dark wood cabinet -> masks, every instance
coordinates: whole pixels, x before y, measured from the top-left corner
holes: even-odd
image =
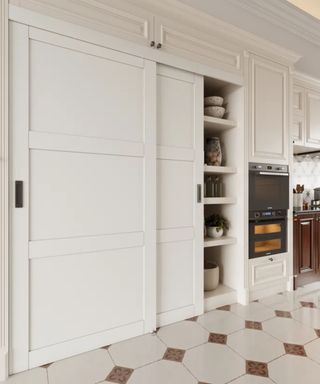
[[[309,214],[299,214],[294,216],[293,240],[294,262],[295,284],[296,288],[320,279],[319,269],[320,251],[320,213],[311,213]]]

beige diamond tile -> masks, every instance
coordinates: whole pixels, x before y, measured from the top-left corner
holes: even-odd
[[[246,320],[262,322],[263,321],[274,317],[275,315],[274,311],[270,308],[265,306],[258,302],[253,302],[248,305],[245,306],[240,304],[235,304],[231,306],[231,312],[235,313],[237,315]]]
[[[305,345],[305,350],[308,357],[320,364],[320,340],[319,338]]]
[[[292,315],[293,318],[305,325],[311,327],[315,329],[319,329],[320,327],[320,310],[316,308],[312,308],[304,307],[293,312]]]
[[[286,343],[303,345],[317,337],[313,329],[305,326],[297,321],[293,319],[284,318],[280,317],[277,317],[270,320],[263,322],[263,328],[265,332],[271,335],[281,341]]]
[[[269,377],[277,383],[282,384],[319,384],[320,371],[320,367],[318,364],[307,358],[298,356],[290,355],[285,355],[269,363],[268,367],[269,369]]]
[[[183,365],[183,364],[165,360],[161,360],[161,361],[147,365],[134,371],[130,379],[129,378],[128,384],[182,384],[197,384],[197,380],[191,375]]]
[[[263,332],[255,330],[249,329],[245,329],[234,333],[228,336],[228,340],[227,344],[235,351],[239,353],[241,356],[247,360],[250,360],[264,362],[268,362],[284,354],[285,352],[284,348],[282,343],[271,336]]]
[[[82,384],[95,383],[104,380],[109,372],[111,371],[114,365],[106,349],[100,349],[89,352],[56,362],[49,366],[48,371],[49,384],[68,384],[73,383]]]
[[[10,378],[5,381],[0,383],[3,384],[46,384],[48,383],[47,378],[47,372],[45,368],[38,368],[30,370],[8,377]]]
[[[226,383],[244,374],[245,372],[245,361],[238,355],[225,345],[209,343],[194,348],[187,351],[186,352],[184,360],[184,364],[199,381],[204,382],[218,384]]]
[[[148,334],[130,339],[110,346],[109,348],[109,352],[112,358],[116,365],[135,369],[142,366],[158,360],[162,359],[164,352],[165,354],[166,347],[160,339],[155,335]]]
[[[158,337],[168,346],[173,348],[184,349],[189,349],[204,343],[207,342],[208,338],[209,332],[204,329],[201,325],[196,322],[190,321],[185,321],[177,323],[161,328],[158,332]]]
[[[228,311],[218,310],[208,312],[198,318],[198,323],[200,324],[210,332],[215,333],[225,334],[229,334],[245,327],[245,321],[234,314]]]

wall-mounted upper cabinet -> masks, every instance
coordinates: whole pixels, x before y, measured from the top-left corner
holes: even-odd
[[[249,88],[248,92],[249,122],[249,161],[262,162],[276,162],[286,164],[288,161],[288,130],[287,126],[288,122],[288,67],[252,54],[249,57]]]
[[[231,45],[225,40],[218,36],[214,36],[192,28],[186,25],[179,23],[175,20],[162,17],[155,17],[155,29],[154,33],[157,49],[158,47],[163,51],[211,66],[221,68],[228,71],[239,72],[242,70],[242,52],[241,48]]]
[[[294,78],[292,114],[291,137],[295,146],[294,149],[294,153],[302,152],[320,148],[320,84],[318,80],[304,77],[306,76],[296,75]]]

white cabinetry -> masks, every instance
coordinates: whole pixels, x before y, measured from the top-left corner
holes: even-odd
[[[283,254],[273,255],[249,260],[249,281],[250,299],[253,300],[279,292],[286,290],[286,288],[288,273],[287,259],[288,257],[287,252]]]
[[[249,142],[249,160],[257,162],[274,162],[286,164],[288,160],[288,67],[255,55],[250,55],[249,60]]]
[[[311,90],[307,90],[306,95],[306,144],[309,146],[319,148],[320,146],[320,91],[318,92]]]
[[[296,74],[294,77],[293,98],[293,108],[292,113],[293,117],[291,131],[291,136],[293,141],[295,153],[306,152],[318,149],[320,148],[320,84],[319,80],[310,78],[300,74]]]
[[[203,280],[202,276],[203,262],[202,252],[203,234],[202,204],[197,202],[197,184],[202,184],[202,160],[203,146],[202,127],[203,93],[203,77],[170,67],[158,65],[157,70],[157,303],[158,325],[163,325],[200,314],[203,309]]]

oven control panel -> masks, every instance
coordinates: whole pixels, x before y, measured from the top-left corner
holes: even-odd
[[[288,166],[286,165],[273,164],[259,163],[249,163],[249,171],[259,171],[270,172],[287,173],[288,171]]]
[[[255,211],[249,212],[249,219],[260,220],[268,220],[273,219],[282,218],[286,217],[287,213],[287,211],[285,210],[270,210],[266,211]]]

